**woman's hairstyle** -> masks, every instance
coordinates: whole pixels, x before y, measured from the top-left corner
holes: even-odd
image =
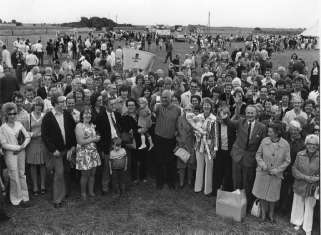
[[[80,122],[83,123],[83,115],[84,113],[90,111],[88,112],[92,113],[91,108],[89,106],[85,106],[81,109],[80,114]],[[91,123],[92,119],[91,117],[90,123]]]
[[[254,83],[256,81],[258,86],[261,87],[262,85],[262,81],[260,80],[262,80],[260,76],[258,76],[254,79]]]
[[[171,98],[175,97],[178,101],[179,104],[181,104],[181,97],[179,93],[175,92],[172,96]]]
[[[9,103],[5,103],[2,107],[2,114],[4,117],[5,121],[8,121],[8,113],[13,110],[16,112],[17,112],[17,108],[16,104],[12,102],[7,102]]]
[[[315,101],[311,99],[307,99],[307,101],[306,99],[303,105],[303,111],[305,108],[305,106],[309,105],[307,104],[312,104],[314,110],[316,107]]]
[[[78,87],[73,93],[74,95],[75,101],[76,99],[76,92],[78,92],[82,93],[82,99],[83,101],[85,94],[84,96],[84,91],[82,87]]]
[[[203,107],[205,103],[207,103],[211,105],[211,109],[210,112],[213,112],[214,106],[212,100],[210,98],[206,97],[207,98],[203,98],[203,100],[202,100],[200,105],[201,105],[203,111]]]
[[[148,104],[148,102],[146,98],[144,97],[140,97],[138,100],[139,104],[140,103]]]
[[[47,75],[48,73],[51,74],[52,74],[52,69],[50,67],[46,67],[45,71]]]
[[[29,85],[26,85],[24,92],[25,95],[27,92],[33,92],[34,95],[36,95],[36,90],[32,84],[28,84]]]
[[[295,55],[297,60],[298,58],[298,57],[296,53],[294,53],[291,55],[291,58],[292,60]]]
[[[200,112],[201,112],[202,108],[201,105],[197,105],[194,107],[194,111],[196,111],[196,110]]]
[[[119,93],[126,91],[128,92],[128,87],[125,85],[121,85],[119,88]]]
[[[39,96],[38,96],[34,98],[32,102],[32,106],[31,111],[34,111],[36,105],[40,105],[42,107],[41,112],[43,112],[44,108],[44,100]]]
[[[285,89],[286,85],[285,87],[285,81],[283,80],[278,80],[275,85],[275,87],[280,86],[278,85],[283,85]]]
[[[146,86],[142,89],[141,96],[142,97],[146,96],[144,94],[144,93],[146,90],[150,91],[150,96],[148,97],[151,97],[152,93],[153,92],[151,87],[150,86]]]
[[[290,122],[289,127],[289,128],[293,129],[291,128],[294,128],[298,130],[300,132],[302,129],[301,123],[296,120],[294,120]]]
[[[305,140],[305,144],[306,146],[308,142],[312,140],[316,140],[318,145],[319,145],[319,136],[312,134],[308,134],[310,135],[307,135]]]
[[[143,75],[139,74],[136,76],[135,82],[137,86],[138,81],[137,83],[138,79],[142,79],[142,83],[144,84],[144,79]]]
[[[137,109],[139,106],[137,102],[134,98],[129,98],[126,102],[126,107],[128,107],[128,103],[131,102],[133,102],[135,105]]]
[[[263,107],[265,107],[266,103],[269,102],[273,105],[271,106],[275,105],[276,102],[275,99],[268,97],[267,97],[263,103]]]
[[[94,108],[97,101],[98,97],[102,96],[101,93],[102,92],[95,91],[90,97],[90,103],[92,108]]]
[[[272,128],[275,133],[275,135],[276,133],[278,137],[281,137],[283,135],[284,131],[282,126],[280,122],[281,121],[276,120],[278,121],[271,122],[268,124],[268,128]]]
[[[13,91],[12,102],[15,102],[15,99],[18,98],[23,100],[23,96],[20,91],[15,91],[14,93]]]
[[[192,99],[195,98],[198,100],[199,104],[201,104],[201,97],[198,95],[192,95],[190,101],[191,103],[192,101]]]
[[[172,79],[170,77],[166,77],[164,80],[165,85],[166,84],[169,84],[171,87],[173,84]]]

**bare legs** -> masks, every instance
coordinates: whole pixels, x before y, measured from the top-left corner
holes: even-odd
[[[88,191],[90,196],[95,197],[95,194],[93,193],[95,177],[96,167],[94,167],[89,170],[82,170],[81,182],[81,195],[82,197],[86,197],[87,193],[87,182],[88,184]]]

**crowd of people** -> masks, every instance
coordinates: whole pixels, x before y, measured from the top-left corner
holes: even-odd
[[[28,207],[29,193],[35,197],[48,193],[46,182],[47,167],[50,162],[53,166],[53,206],[59,209],[68,193],[69,178],[76,177],[81,188],[81,198],[92,197],[99,191],[106,196],[121,197],[126,194],[125,176],[129,169],[132,183],[151,185],[148,175],[155,176],[157,190],[162,190],[165,184],[172,190],[190,187],[195,192],[215,197],[218,189],[229,191],[245,189],[249,211],[257,198],[261,201],[261,221],[275,223],[275,207],[284,215],[292,215],[290,220],[296,231],[301,227],[309,235],[312,230],[313,216],[319,189],[319,152],[320,100],[319,91],[320,69],[318,62],[314,62],[310,75],[303,58],[293,53],[288,68],[280,67],[272,74],[273,65],[264,42],[255,50],[248,44],[244,51],[237,49],[230,55],[225,47],[211,46],[210,50],[201,46],[201,57],[194,51],[185,55],[185,61],[180,63],[180,54],[172,60],[173,43],[169,38],[165,43],[167,53],[165,61],[170,60],[168,72],[160,70],[143,74],[137,68],[119,74],[116,68],[122,64],[122,48],[113,51],[114,42],[111,38],[100,35],[94,41],[86,38],[84,49],[77,58],[76,64],[71,61],[73,55],[67,46],[67,59],[62,63],[56,62],[42,70],[42,55],[38,42],[26,51],[21,51],[19,39],[15,42],[13,56],[2,58],[0,69],[0,103],[2,107],[0,139],[4,161],[0,161],[0,179],[2,191],[6,192],[11,205]],[[8,220],[2,193],[0,193],[0,220]],[[9,185],[4,182],[3,168],[8,170]],[[99,180],[102,190],[94,188],[95,180]],[[23,81],[22,74],[24,70],[29,71]],[[37,182],[40,174],[40,188]],[[125,45],[130,47],[130,40]],[[200,59],[201,68],[197,67]]]

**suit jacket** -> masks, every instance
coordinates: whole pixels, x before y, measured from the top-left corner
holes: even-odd
[[[229,104],[230,107],[233,106],[234,102],[235,103],[234,99],[232,95],[230,95]],[[222,95],[221,93],[220,100],[221,100],[226,102],[227,104],[227,98],[225,93],[223,93]]]
[[[236,139],[236,131],[233,126],[229,126],[228,124],[227,128],[228,144],[228,152],[230,153],[232,149],[234,143]],[[221,125],[222,127],[221,121],[218,121],[218,151],[222,150],[221,149]]]
[[[54,83],[61,82],[64,77],[63,75],[59,73],[57,77],[57,74],[53,73],[53,81]]]
[[[47,98],[47,93],[45,87],[41,87],[37,89],[37,96],[40,96],[43,100]]]
[[[230,120],[228,117],[223,120],[226,125],[234,127],[237,131],[237,137],[232,149],[231,152],[232,159],[237,163],[241,162],[243,166],[252,167],[256,167],[256,158],[255,160],[256,153],[260,145],[262,140],[266,137],[266,127],[260,122],[256,121],[252,131],[251,138],[250,136],[248,147],[246,147],[247,138],[248,134],[248,126],[247,119],[243,118],[236,120]]]
[[[103,112],[102,112],[97,116],[96,123],[96,131],[98,131],[100,133],[101,137],[99,144],[100,144],[100,147],[105,154],[108,154],[110,151],[112,137],[111,136],[111,129],[108,116],[107,115],[107,111]],[[121,114],[117,112],[114,112],[115,117],[116,121],[116,124],[120,132],[121,132]]]
[[[76,147],[77,141],[76,143],[76,139],[75,130],[76,124],[71,114],[67,111],[63,111],[64,122],[65,136],[66,144],[64,143],[60,128],[58,123],[55,117],[51,111],[47,113],[46,113],[43,119],[41,127],[41,135],[42,139],[48,150],[52,153],[53,153],[57,150],[60,152],[64,150],[65,149],[69,149],[72,147]]]
[[[0,78],[0,104],[5,104],[3,103],[11,102],[11,100],[13,92],[18,91],[20,90],[20,86],[18,80],[14,77],[10,75],[3,76],[5,77]]]

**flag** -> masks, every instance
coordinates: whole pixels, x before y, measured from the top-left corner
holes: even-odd
[[[156,56],[154,54],[140,50],[138,50],[130,48],[123,48],[124,62],[123,70],[124,69],[125,70],[137,68],[135,69],[141,69],[145,72],[143,73],[146,74],[151,70],[154,60]]]

